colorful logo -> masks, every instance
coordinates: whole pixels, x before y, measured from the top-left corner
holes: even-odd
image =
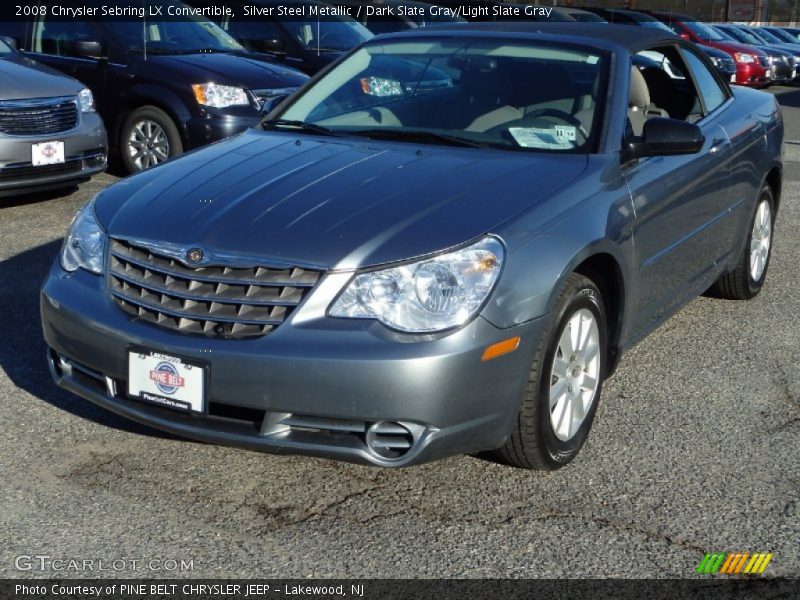
[[[188,263],[196,264],[202,261],[204,257],[204,253],[202,249],[198,248],[192,248],[187,251],[186,255],[186,259]]]
[[[47,158],[53,158],[57,153],[56,147],[52,144],[46,144],[42,149],[42,155]]]
[[[773,553],[706,553],[696,570],[696,574],[763,574],[772,558]]]
[[[150,380],[155,382],[157,388],[164,394],[171,395],[185,386],[185,382],[184,378],[180,377],[176,369],[171,363],[166,362],[162,362],[157,365],[156,369],[150,371]]]

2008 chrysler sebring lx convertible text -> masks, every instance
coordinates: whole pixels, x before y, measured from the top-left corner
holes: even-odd
[[[623,26],[531,23],[451,26],[374,38],[270,111],[259,128],[127,179],[105,190],[78,213],[42,291],[41,311],[52,373],[62,387],[129,418],[191,438],[269,451],[322,456],[386,466],[405,466],[455,453],[495,450],[509,463],[528,468],[556,469],[573,459],[588,435],[603,385],[624,351],[710,286],[726,298],[749,299],[758,293],[765,279],[781,189],[782,118],[774,98],[756,90],[728,87],[702,53],[668,33]],[[633,66],[636,53],[662,54],[661,68]]]

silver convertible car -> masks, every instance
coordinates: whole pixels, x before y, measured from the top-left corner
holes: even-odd
[[[41,313],[53,377],[60,386],[118,414],[185,437],[265,451],[319,456],[385,466],[406,466],[457,453],[492,451],[518,467],[553,469],[572,461],[587,438],[604,385],[623,353],[696,296],[710,289],[724,298],[748,300],[758,293],[765,281],[782,184],[782,116],[774,97],[758,91],[728,87],[702,52],[668,33],[628,26],[523,23],[446,26],[378,37],[364,44],[269,111],[258,128],[112,185],[78,212],[41,292]],[[662,61],[634,61],[638,53],[664,56]]]

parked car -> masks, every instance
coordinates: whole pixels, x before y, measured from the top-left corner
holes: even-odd
[[[752,299],[764,285],[772,245],[774,217],[781,203],[783,123],[776,97],[753,89],[729,87],[694,45],[656,30],[590,23],[446,25],[375,37],[268,114],[260,127],[112,186],[79,211],[41,292],[41,314],[53,376],[59,385],[111,411],[182,436],[267,451],[322,456],[383,466],[405,466],[455,453],[497,449],[502,459],[519,467],[553,469],[572,461],[588,436],[605,380],[626,351],[710,285],[728,299]],[[658,51],[691,77],[678,80],[646,74],[632,64],[635,54]],[[417,90],[430,68],[448,74],[453,85]]]
[[[782,27],[781,30],[787,33],[792,36],[799,42],[800,42],[800,28]]]
[[[312,75],[336,60],[351,49],[372,37],[372,33],[351,17],[334,15],[317,18],[310,16],[327,5],[310,0],[188,0],[188,4],[197,7],[214,7],[231,6],[231,16],[220,17],[217,21],[221,28],[251,52],[263,54],[268,60],[279,62]],[[274,10],[257,18],[245,17],[245,7],[255,7]]]
[[[772,78],[771,67],[766,53],[760,49],[750,45],[727,41],[720,33],[686,15],[671,13],[665,13],[649,12],[648,14],[657,18],[668,26],[683,39],[702,45],[710,46],[726,52],[734,59],[737,69],[736,83],[741,85],[758,88],[766,87],[772,84]]]
[[[651,16],[634,10],[614,9],[595,7],[584,7],[582,10],[586,12],[590,12],[609,23],[631,25],[671,30],[658,20]]]
[[[96,111],[92,92],[79,82],[26,58],[5,41],[0,39],[0,74],[3,84],[0,88],[0,197],[53,189],[75,185],[104,170],[106,166],[108,142],[104,126]]]
[[[632,10],[591,8],[586,10],[609,23],[623,25],[630,25],[661,30],[676,35],[670,27],[650,15]],[[707,55],[717,70],[726,81],[735,81],[736,73],[736,66],[732,56],[718,49],[703,45],[697,45],[698,49]],[[670,73],[671,76],[678,77],[678,74]],[[668,60],[665,68],[670,69]]]
[[[765,43],[788,50],[794,54],[800,53],[800,42],[794,41],[787,42],[771,33],[767,28],[752,26],[746,28]]]
[[[131,173],[143,170],[184,152],[241,132],[259,122],[261,104],[270,97],[296,89],[309,79],[306,75],[284,66],[256,60],[248,55],[242,46],[213,23],[202,20],[148,21],[145,29],[140,22],[108,20],[101,22],[68,21],[51,17],[48,13],[28,24],[19,42],[26,55],[81,81],[93,92],[99,112],[106,124],[113,149],[119,153],[126,169]]]
[[[407,2],[403,0],[383,0],[374,6],[381,8],[391,8],[391,14],[387,11],[371,12],[364,9],[364,3],[357,0],[350,0],[346,2],[335,0],[330,0],[331,5],[342,6],[340,5],[350,6],[355,14],[360,15],[359,21],[375,35],[396,32],[428,26],[457,22],[467,22],[463,18],[457,15],[455,9],[446,10],[438,5],[419,2]]]
[[[561,14],[575,21],[582,22],[607,22],[606,20],[591,12],[580,8],[564,7],[553,7],[553,11]]]
[[[782,42],[794,44],[800,44],[800,37],[796,34],[791,33],[792,29],[773,26],[763,26],[759,28],[767,31],[782,41]],[[800,33],[800,29],[796,29],[795,32]]]
[[[793,52],[775,45],[769,44],[746,29],[738,26],[721,24],[723,25],[708,25],[730,41],[743,43],[759,48],[767,55],[774,83],[788,83],[794,80],[796,74],[796,57]]]

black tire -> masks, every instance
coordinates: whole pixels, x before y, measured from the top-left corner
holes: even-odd
[[[602,391],[603,377],[606,372],[607,360],[607,320],[601,292],[591,280],[581,275],[573,273],[567,279],[558,295],[550,325],[540,341],[531,370],[519,413],[509,438],[504,446],[497,451],[498,456],[503,462],[520,468],[544,470],[554,470],[564,466],[575,458],[588,436]],[[571,318],[582,308],[591,311],[598,325],[599,339],[600,374],[592,403],[581,425],[573,436],[566,441],[558,439],[551,424],[550,397],[550,384],[553,377],[552,366],[562,332]]]
[[[165,111],[153,106],[144,106],[130,113],[121,127],[119,139],[119,153],[127,173],[139,172],[154,164],[147,164],[149,161],[133,155],[133,150],[130,146],[131,137],[138,126],[148,122],[156,124],[164,133],[167,146],[166,151],[162,153],[163,147],[159,144],[158,164],[183,153],[183,146],[179,131],[171,117]]]
[[[737,267],[732,271],[721,275],[712,288],[714,295],[722,298],[734,300],[748,300],[754,298],[761,290],[766,280],[774,237],[775,207],[774,197],[770,187],[766,184],[762,189],[758,200],[755,204],[751,217],[748,223],[746,243],[738,262]],[[751,247],[754,225],[760,205],[765,201],[769,204],[770,212],[771,237],[765,264],[761,275],[756,281],[752,275],[750,265]]]

